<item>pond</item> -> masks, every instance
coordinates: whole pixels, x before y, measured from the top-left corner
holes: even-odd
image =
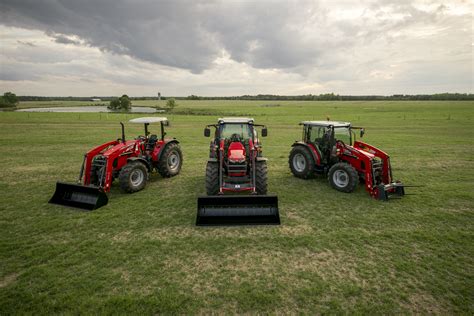
[[[18,112],[60,112],[83,113],[98,113],[102,112],[113,113],[122,113],[118,111],[113,111],[107,108],[107,106],[77,106],[75,107],[60,107],[38,108],[30,108],[15,110]],[[128,113],[159,113],[166,112],[163,110],[158,110],[154,108],[150,107],[132,107]]]

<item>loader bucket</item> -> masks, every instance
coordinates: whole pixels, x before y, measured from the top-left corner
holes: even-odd
[[[201,226],[224,225],[279,225],[280,223],[278,204],[278,197],[274,195],[230,195],[226,196],[222,195],[220,196],[202,196],[198,198],[198,208],[197,212],[196,225]]]
[[[67,183],[57,182],[56,186],[56,190],[53,195],[49,202],[49,203],[71,207],[77,208],[85,210],[94,210],[103,206],[108,203],[108,198],[105,192],[101,191],[99,188],[73,184]]]

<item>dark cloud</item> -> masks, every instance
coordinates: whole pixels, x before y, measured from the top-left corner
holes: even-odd
[[[280,88],[286,89],[292,82],[303,82],[310,90],[318,83],[322,87],[326,83],[355,86],[360,83],[386,82],[387,87],[400,77],[400,85],[407,81],[403,74],[419,78],[442,78],[428,67],[418,68],[420,76],[407,65],[407,60],[416,57],[435,65],[442,63],[460,69],[473,64],[464,60],[472,55],[472,15],[452,13],[457,4],[436,5],[423,1],[399,0],[377,0],[355,1],[348,0],[324,1],[314,0],[248,1],[134,0],[0,0],[0,25],[40,31],[50,37],[17,37],[14,28],[9,36],[14,45],[3,45],[0,55],[3,59],[1,76],[5,81],[60,76],[84,77],[124,84],[144,85],[161,87],[174,80],[176,86],[192,85],[196,87],[234,85],[262,87],[271,94],[273,75],[282,79]],[[465,82],[466,73],[456,70],[460,75],[460,81]],[[104,55],[92,47],[111,53]],[[463,60],[459,65],[455,63],[454,58]],[[69,44],[68,48],[57,44]]]
[[[209,67],[212,62],[219,53],[219,47],[213,43],[211,34],[202,28],[201,23],[205,13],[200,9],[201,5],[188,1],[131,1],[109,0],[99,1],[51,0],[39,1],[17,0],[2,0],[0,7],[2,13],[0,21],[3,25],[43,30],[65,36],[74,35],[84,40],[87,44],[113,53],[124,54],[143,60],[159,64],[188,69],[194,72],[199,72]],[[56,37],[56,40],[64,41],[64,37]]]
[[[3,62],[0,66],[0,81],[13,81],[36,80],[40,78],[35,72],[31,73],[31,67],[28,67],[28,65],[16,64],[3,64]]]
[[[17,40],[17,43],[22,45],[32,47],[36,47],[36,45],[34,43],[26,41]]]
[[[0,7],[2,14],[0,23],[11,26],[42,30],[53,36],[58,43],[77,44],[70,36],[75,35],[87,44],[113,53],[124,54],[153,63],[186,69],[198,73],[211,67],[214,60],[226,51],[233,60],[247,63],[257,68],[291,68],[312,63],[320,57],[322,50],[334,45],[331,34],[323,34],[334,30],[324,29],[322,25],[318,27],[318,21],[324,21],[324,10],[319,10],[315,2],[303,1],[274,2],[274,1],[253,2],[179,1],[140,1],[106,0],[101,1],[51,0],[38,1],[28,0],[2,0]]]
[[[50,32],[49,36],[53,37],[56,43],[63,44],[67,44],[80,45],[81,43],[81,42],[70,38],[62,34],[51,34]]]

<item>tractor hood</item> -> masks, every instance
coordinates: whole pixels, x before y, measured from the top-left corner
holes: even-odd
[[[360,148],[355,148],[351,146],[346,145],[346,149],[347,149],[354,155],[362,155],[368,158],[368,159],[372,159],[376,156],[374,154]]]
[[[245,161],[246,160],[245,151],[245,147],[239,142],[233,142],[229,145],[228,152],[228,158],[230,162],[241,163]]]
[[[134,147],[136,143],[136,141],[134,140],[130,140],[123,143],[119,143],[105,151],[103,154],[103,156],[110,156],[120,152],[132,152],[134,151]]]

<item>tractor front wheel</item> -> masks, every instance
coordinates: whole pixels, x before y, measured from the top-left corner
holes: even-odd
[[[290,169],[294,176],[299,178],[306,179],[313,178],[315,174],[315,162],[308,149],[302,146],[296,146],[292,148],[289,157],[289,163]]]
[[[219,167],[218,163],[214,162],[208,162],[206,168],[206,189],[207,195],[216,195],[219,191]]]
[[[335,163],[330,169],[328,175],[328,179],[331,186],[335,189],[342,192],[349,193],[353,192],[355,189],[359,180],[358,174],[354,167],[346,163]]]
[[[182,164],[183,159],[181,150],[179,145],[175,143],[167,144],[163,151],[163,152],[158,163],[157,169],[161,176],[167,178],[177,175],[180,171]]]
[[[267,166],[266,161],[259,161],[261,162],[256,162],[256,188],[257,194],[262,195],[268,194],[267,193]]]
[[[121,170],[119,174],[119,179],[120,187],[124,192],[131,193],[136,192],[141,190],[145,187],[148,177],[148,173],[147,169],[143,163],[136,161],[132,161],[125,165]]]

